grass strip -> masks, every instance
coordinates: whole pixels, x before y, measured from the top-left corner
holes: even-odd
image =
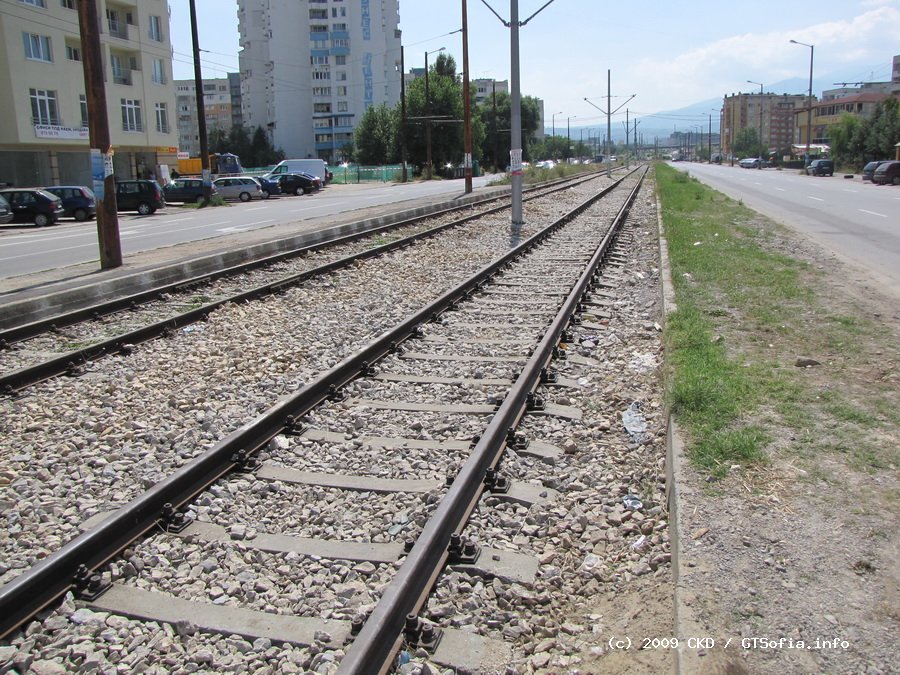
[[[780,251],[793,249],[789,241],[775,224],[684,173],[663,164],[656,165],[656,176],[678,310],[667,318],[666,335],[668,404],[689,437],[688,456],[698,468],[720,476],[736,464],[743,466],[766,463],[775,450],[790,450],[790,461],[799,458],[817,466],[823,453],[844,454],[847,466],[866,471],[897,467],[897,445],[884,443],[886,438],[897,438],[897,392],[893,382],[900,356],[891,332],[861,316],[835,316],[826,298],[820,296],[821,271]],[[800,356],[813,356],[824,365],[813,370],[795,367]],[[886,377],[868,378],[865,373],[876,369]]]

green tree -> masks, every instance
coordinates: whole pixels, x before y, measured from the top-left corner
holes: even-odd
[[[511,122],[510,107],[511,99],[508,93],[500,92],[496,94],[496,113],[493,99],[487,99],[477,111],[484,133],[478,151],[483,163],[491,163],[498,170],[503,170],[509,163],[509,156],[511,145]],[[521,120],[523,155],[524,160],[542,159],[545,155],[539,154],[543,147],[534,137],[540,125],[540,108],[536,98],[524,95],[521,99]]]
[[[428,105],[425,96],[425,78],[417,78],[406,88],[406,100],[407,116],[406,135],[409,160],[415,165],[424,166],[427,159],[426,128],[427,116],[431,118],[431,147],[432,163],[436,170],[446,163],[459,164],[463,156],[463,116],[462,85],[455,71],[455,61],[451,56],[440,54],[434,65],[429,68],[428,79]]]
[[[748,127],[739,131],[736,135],[733,145],[735,155],[739,157],[745,157],[749,156],[760,157],[760,148],[759,137],[756,129]]]
[[[397,108],[392,109],[383,103],[377,106],[371,106],[365,111],[355,132],[355,158],[360,164],[375,165],[393,163],[399,160],[398,134],[399,130],[399,112]]]

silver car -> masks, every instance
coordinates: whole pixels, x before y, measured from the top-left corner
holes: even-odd
[[[254,199],[264,199],[266,195],[262,190],[259,184],[250,177],[225,177],[214,180],[213,184],[219,195],[226,199],[239,199],[244,202]]]

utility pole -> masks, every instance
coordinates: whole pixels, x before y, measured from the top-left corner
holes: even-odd
[[[626,121],[625,125],[626,129],[626,170],[630,167],[629,163],[630,143],[630,129],[629,110],[630,109],[626,108]]]
[[[204,206],[209,204],[211,197],[212,186],[210,168],[203,88],[200,59],[200,54],[195,4],[195,0],[189,0],[193,49],[195,90],[197,111],[203,185],[203,192]]]
[[[401,61],[400,65],[401,71],[401,119],[400,138],[401,152],[402,174],[402,182],[406,183],[408,179],[407,166],[407,147],[406,138],[407,128],[405,92],[405,64],[404,47],[401,46]]]
[[[98,16],[96,0],[81,0],[77,4],[88,115],[89,136],[92,159],[92,172],[96,194],[99,204],[97,211],[97,227],[101,269],[112,269],[122,265],[122,253],[117,213],[115,177],[113,171],[113,152],[111,146],[99,35]]]
[[[464,165],[465,193],[469,194],[473,191],[472,178],[473,171],[472,152],[472,136],[471,121],[469,75],[468,40],[467,17],[467,0],[462,0],[462,19],[463,65],[464,74],[463,81],[464,129]]]
[[[518,0],[510,0],[511,83],[511,144],[510,157],[512,190],[511,211],[511,227],[516,234],[524,224],[522,191],[523,187],[521,116],[519,38]]]
[[[610,157],[611,137],[611,71],[609,68],[608,71],[607,119],[607,151],[606,155],[607,159],[607,178],[611,178],[611,161]]]
[[[492,97],[493,119],[493,151],[494,169],[496,173],[499,173],[499,166],[498,162],[499,158],[499,143],[498,132],[499,134],[497,120],[496,83],[495,78],[492,83]]]

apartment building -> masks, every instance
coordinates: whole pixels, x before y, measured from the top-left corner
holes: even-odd
[[[334,165],[342,160],[344,146],[353,141],[354,131],[367,107],[384,103],[392,107],[400,100],[400,57],[399,0],[309,0],[305,2],[282,0],[238,0],[238,15],[241,50],[239,57],[244,123],[253,130],[259,125],[267,131],[274,147],[283,149],[290,158],[321,158]]]
[[[215,128],[228,133],[234,125],[242,125],[240,82],[238,73],[229,73],[227,78],[218,78],[204,79],[202,83],[204,107],[207,134],[211,134]],[[194,79],[175,80],[178,138],[179,151],[193,157],[199,156],[200,152],[199,123],[197,114],[196,88]]]
[[[769,153],[776,153],[789,148],[794,141],[794,132],[795,110],[806,110],[807,95],[798,95],[763,93],[739,93],[724,97],[723,113],[720,122],[722,149],[726,156],[731,156],[734,140],[743,129],[750,128],[756,130]]]
[[[91,184],[88,118],[77,7],[77,0],[4,0],[0,5],[0,88],[5,94],[0,100],[0,181],[17,185]],[[115,176],[128,179],[150,174],[158,164],[174,164],[177,148],[175,129],[171,123],[175,105],[174,89],[171,84],[172,49],[169,37],[169,17],[167,0],[97,0],[101,47]]]

